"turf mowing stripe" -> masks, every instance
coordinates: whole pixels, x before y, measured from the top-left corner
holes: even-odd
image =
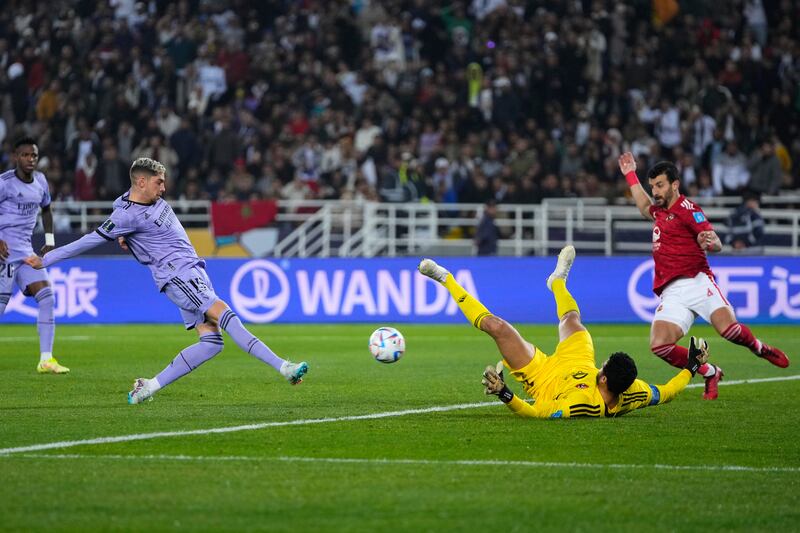
[[[435,406],[426,408],[347,416],[259,423],[228,427],[137,434],[70,441],[65,441],[0,449],[0,456],[5,455],[53,449],[63,449],[82,445],[105,444],[170,437],[215,434],[264,429],[270,427],[276,427],[341,422],[387,418],[419,414],[469,409],[473,408],[500,405],[497,401],[491,401],[443,406]],[[720,382],[720,385],[735,385],[794,380],[800,379],[800,374],[791,376]],[[699,387],[703,384],[693,384],[686,387]]]
[[[800,467],[755,467],[735,465],[695,465],[641,464],[553,462],[499,460],[447,460],[364,458],[338,458],[285,456],[269,457],[247,456],[202,456],[180,455],[126,455],[104,454],[99,455],[87,454],[21,454],[16,457],[39,459],[85,459],[132,460],[219,462],[293,462],[347,464],[403,465],[462,466],[510,466],[556,468],[613,469],[654,469],[658,470],[732,472],[800,473]]]

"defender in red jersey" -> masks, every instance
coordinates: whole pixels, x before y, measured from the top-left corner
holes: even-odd
[[[619,159],[619,166],[628,183],[637,206],[644,217],[654,221],[652,238],[655,273],[653,290],[663,300],[656,310],[651,329],[650,345],[653,353],[673,366],[681,368],[686,364],[689,350],[676,344],[689,330],[696,316],[700,316],[712,325],[721,336],[731,342],[748,347],[754,354],[781,368],[789,366],[789,360],[783,352],[757,339],[746,325],[737,322],[733,309],[717,285],[707,260],[706,252],[719,252],[722,248],[721,241],[700,207],[679,193],[679,174],[675,165],[669,162],[659,162],[650,169],[647,176],[653,192],[652,199],[640,184],[633,155],[625,152]],[[724,374],[718,366],[704,364],[698,371],[706,380],[703,398],[711,400],[718,398],[718,384]]]

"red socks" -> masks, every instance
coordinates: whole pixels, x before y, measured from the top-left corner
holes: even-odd
[[[653,353],[664,360],[671,365],[678,368],[684,368],[688,361],[688,349],[684,347],[674,344],[664,344],[666,345],[657,346],[652,349]]]
[[[674,344],[666,344],[655,347],[652,349],[653,353],[664,360],[671,365],[678,368],[684,368],[688,361],[688,349],[684,347]],[[698,374],[705,376],[708,374],[714,374],[711,370],[712,366],[706,363],[702,365],[698,368]]]
[[[722,337],[731,342],[740,345],[748,347],[754,354],[759,355],[763,344],[756,338],[748,327],[737,322],[732,324],[722,333]]]

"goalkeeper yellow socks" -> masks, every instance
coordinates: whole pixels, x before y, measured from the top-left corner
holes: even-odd
[[[483,319],[491,314],[488,310],[482,303],[467,292],[455,279],[452,274],[448,273],[444,283],[444,285],[450,293],[467,319],[477,328],[480,329],[480,324]]]
[[[556,301],[557,309],[557,313],[559,320],[566,314],[571,311],[580,312],[576,301],[567,289],[565,280],[561,278],[555,278],[552,283],[552,291]]]

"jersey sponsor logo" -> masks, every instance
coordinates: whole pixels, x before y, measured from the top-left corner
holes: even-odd
[[[115,223],[110,219],[109,219],[103,223],[100,228],[101,229],[107,233],[110,233],[115,227]]]
[[[707,292],[707,296],[709,297],[713,296],[713,293],[710,288],[709,288]]]
[[[173,214],[173,212],[169,204],[166,204],[160,213],[157,220],[153,220],[155,224],[160,227],[166,222],[165,228],[170,228],[174,222],[176,218]]]
[[[246,263],[237,269],[231,281],[230,290],[232,304],[238,314],[251,322],[261,323],[270,322],[280,317],[288,305],[291,291],[289,281],[283,269],[270,261],[262,260],[255,260]]]
[[[703,213],[701,212],[693,212],[693,217],[696,223],[701,223],[705,221],[706,219]]]
[[[37,212],[39,205],[35,202],[26,202],[24,203],[18,203],[18,214],[24,216],[28,216],[33,214]]]

